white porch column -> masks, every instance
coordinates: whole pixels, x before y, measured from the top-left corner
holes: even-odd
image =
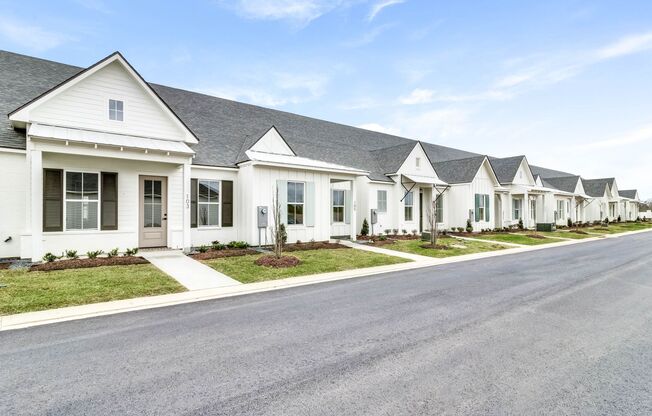
[[[352,202],[350,224],[350,237],[352,241],[355,241],[357,236],[357,208],[358,210],[357,203],[357,198],[356,185],[355,180],[351,180],[351,196]]]
[[[526,230],[530,227],[530,218],[529,199],[529,195],[527,191],[528,190],[524,191],[524,192],[521,215],[524,221],[523,225]]]
[[[191,239],[191,168],[190,161],[183,165],[183,215],[183,223],[182,227],[183,231],[183,250],[189,250],[192,244]]]
[[[30,201],[29,208],[31,213],[30,218],[31,248],[31,257],[32,261],[40,261],[43,254],[43,177],[42,150],[30,150]]]

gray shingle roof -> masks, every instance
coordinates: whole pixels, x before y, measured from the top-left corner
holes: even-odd
[[[603,197],[605,190],[610,184],[610,178],[604,178],[602,179],[582,179],[583,186],[586,194],[592,197]]]
[[[635,199],[636,198],[637,190],[635,189],[631,189],[633,190],[619,190],[619,195],[622,197],[626,198]]]
[[[556,189],[567,192],[572,192],[570,193],[574,193],[577,185],[577,181],[581,178],[578,176],[565,176],[563,177],[559,177],[542,179],[543,182]]]
[[[506,158],[489,157],[489,160],[500,183],[505,184],[512,183],[525,156],[520,155]]]
[[[433,166],[440,179],[450,184],[468,183],[473,181],[485,158],[485,156],[481,155],[468,158],[454,160],[434,162]]]
[[[530,168],[534,176],[538,175],[542,178],[553,178],[571,176],[577,176],[576,174],[564,172],[533,165],[530,165]]]

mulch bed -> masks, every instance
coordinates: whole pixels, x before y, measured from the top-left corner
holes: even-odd
[[[582,230],[577,230],[577,229],[575,230],[571,230],[570,232],[577,234],[589,235],[588,234],[588,233]]]
[[[10,264],[11,263],[0,263],[0,270],[5,270],[9,268]]]
[[[386,237],[386,238],[394,240],[411,240],[420,239],[420,235],[406,234],[408,235],[400,234],[389,234],[384,236]],[[377,235],[371,236],[372,235],[362,236],[360,235],[355,238],[360,241],[373,240],[377,240],[378,236]]]
[[[109,258],[105,257],[92,259],[73,259],[56,261],[48,263],[37,264],[30,267],[30,271],[48,271],[69,269],[90,268],[104,266],[124,265],[143,264],[148,264],[149,262],[141,257],[127,256]]]
[[[285,245],[283,249],[284,252],[303,251],[309,250],[330,249],[346,249],[351,248],[344,245],[335,243],[325,242],[308,242],[306,243],[298,243]]]
[[[524,234],[525,236],[536,239],[545,239],[548,238],[544,236],[539,234]]]
[[[392,240],[388,239],[386,240],[375,240],[372,242],[368,243],[369,246],[380,247],[388,245],[391,245],[395,243],[395,240]]]
[[[276,268],[285,268],[294,267],[298,265],[300,261],[297,257],[291,256],[283,256],[279,258],[273,255],[267,255],[257,258],[254,263],[259,266],[262,266]]]
[[[428,244],[424,244],[419,247],[426,249],[434,249],[447,250],[452,248],[446,245],[442,245],[436,244],[437,245]]]
[[[223,250],[210,250],[204,253],[198,253],[192,254],[189,256],[196,260],[206,260],[220,258],[234,257],[254,254],[258,254],[258,252],[254,250],[250,249],[225,249]]]

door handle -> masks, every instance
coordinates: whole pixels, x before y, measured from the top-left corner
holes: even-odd
[[[166,221],[167,219],[167,213],[165,214],[163,214],[163,216],[162,220]]]

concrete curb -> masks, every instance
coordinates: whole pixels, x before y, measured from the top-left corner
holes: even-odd
[[[137,298],[70,307],[12,315],[0,316],[0,331],[10,330],[81,319],[155,308],[230,297],[276,290],[374,275],[398,271],[409,270],[521,253],[577,244],[599,241],[609,238],[615,238],[648,232],[652,232],[652,228],[618,234],[613,234],[601,237],[565,241],[533,246],[510,248],[503,250],[472,254],[439,259],[431,258],[427,260],[361,269],[296,277],[227,287],[197,290],[174,294]]]

